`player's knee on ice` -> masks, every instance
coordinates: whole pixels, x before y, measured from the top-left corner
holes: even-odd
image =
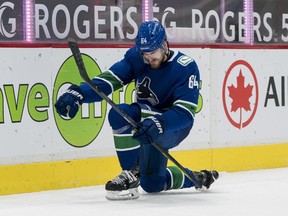
[[[141,176],[140,184],[143,190],[147,192],[148,193],[152,193],[159,192],[165,190],[166,176],[160,176],[156,174],[151,174],[153,175],[147,175]]]

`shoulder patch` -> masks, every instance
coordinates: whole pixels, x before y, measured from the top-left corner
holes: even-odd
[[[184,66],[186,66],[190,63],[194,61],[191,57],[185,55],[181,55],[183,56],[180,56],[177,60],[178,63]]]

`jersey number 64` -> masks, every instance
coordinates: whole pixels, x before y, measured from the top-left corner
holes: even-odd
[[[195,75],[191,75],[189,79],[189,88],[192,88],[193,90],[194,87],[199,88],[199,84],[197,80]]]

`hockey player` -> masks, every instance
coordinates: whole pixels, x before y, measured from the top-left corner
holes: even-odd
[[[146,192],[150,193],[173,189],[188,188],[195,185],[186,177],[180,169],[174,166],[167,167],[167,159],[150,142],[155,142],[166,150],[176,147],[180,142],[186,138],[192,128],[198,101],[200,76],[196,62],[188,56],[178,51],[170,51],[164,27],[157,21],[143,22],[139,28],[135,46],[129,49],[122,60],[112,65],[110,69],[97,76],[91,81],[107,95],[129,83],[135,81],[137,101],[131,104],[118,104],[121,109],[139,123],[140,127],[135,131],[128,122],[113,109],[109,111],[108,119],[113,131],[115,148],[122,170],[120,174],[106,184],[106,198],[110,200],[127,199],[135,199],[139,197],[138,186],[140,185]],[[57,112],[63,116],[73,118],[76,114],[81,104],[100,101],[103,99],[85,82],[79,86],[72,84],[64,94],[60,96],[55,105]],[[202,170],[198,172],[193,172],[196,179],[207,189],[219,176],[217,171]],[[190,169],[185,168],[189,174]]]

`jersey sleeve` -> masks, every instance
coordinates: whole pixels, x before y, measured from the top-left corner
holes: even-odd
[[[133,81],[135,76],[135,68],[133,64],[134,60],[133,59],[133,52],[134,52],[132,48],[126,52],[126,53],[123,59],[122,60],[117,62],[110,67],[109,70],[105,71],[98,76],[92,79],[92,82],[102,91],[107,95],[109,95],[113,92],[117,90],[127,84]],[[83,103],[97,102],[102,100],[102,98],[86,83],[80,84],[80,88],[83,94]]]
[[[186,70],[186,75],[182,83],[175,88],[174,95],[174,102],[172,107],[167,111],[162,114],[160,118],[164,122],[165,126],[165,130],[168,131],[174,130],[186,127],[189,125],[193,125],[196,111],[198,104],[198,100],[200,88],[200,77],[198,68],[195,62],[192,62],[190,66]]]

